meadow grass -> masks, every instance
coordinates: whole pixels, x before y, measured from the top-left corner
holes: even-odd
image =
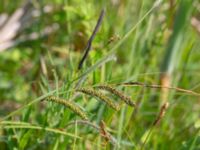
[[[192,17],[198,16],[200,3],[196,0],[160,0],[154,1],[149,0],[99,1],[66,0],[38,1],[33,0],[34,7],[40,9],[46,5],[54,6],[53,12],[47,15],[42,13],[29,28],[25,29],[24,33],[39,32],[48,24],[56,23],[60,26],[58,31],[44,38],[19,44],[12,48],[0,53],[0,97],[1,101],[0,112],[0,149],[47,149],[51,150],[78,149],[114,149],[118,150],[147,149],[163,150],[174,149],[189,149],[194,150],[200,148],[200,140],[199,136],[200,122],[199,118],[200,108],[199,102],[200,98],[199,66],[200,62],[199,35],[192,27],[190,23]],[[8,0],[4,0],[0,8],[0,13],[6,12],[10,14],[24,2],[20,1],[12,2]],[[88,39],[90,39],[102,8],[103,13],[100,25],[91,40],[87,57],[83,59]]]

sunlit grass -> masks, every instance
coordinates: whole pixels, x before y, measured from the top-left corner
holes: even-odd
[[[15,47],[0,53],[0,97],[1,101],[0,112],[0,149],[100,149],[156,149],[160,150],[177,149],[200,149],[199,128],[199,115],[200,111],[199,98],[200,89],[199,72],[200,57],[198,33],[190,25],[191,16],[198,16],[198,2],[186,0],[154,1],[127,0],[123,1],[114,0],[108,1],[55,0],[51,1],[34,1],[34,7],[39,9],[47,4],[56,7],[49,15],[43,14],[29,27],[24,31],[25,33],[41,31],[46,26],[55,22],[60,26],[58,31],[38,40],[21,43]],[[102,23],[92,43],[92,48],[79,71],[78,66],[83,54],[88,39],[92,33],[102,7],[106,10]],[[22,1],[13,2],[5,0],[0,7],[0,12],[6,12],[10,14],[21,5]],[[163,107],[169,104],[168,109]]]

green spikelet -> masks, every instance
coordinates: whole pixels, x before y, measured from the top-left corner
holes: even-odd
[[[113,100],[110,99],[106,96],[100,92],[98,91],[93,90],[93,89],[80,88],[75,91],[79,92],[89,95],[97,97],[101,100],[103,101],[112,108],[118,111],[120,110],[120,106],[117,104],[111,101]]]
[[[117,96],[121,98],[121,100],[125,102],[127,104],[133,107],[135,106],[135,104],[132,100],[131,97],[130,97],[126,95],[122,92],[108,85],[101,85],[97,86],[97,88],[108,91]]]
[[[80,107],[73,103],[69,101],[67,101],[64,99],[53,96],[50,96],[45,99],[48,101],[50,101],[58,103],[63,105],[67,107],[73,111],[75,113],[85,120],[88,120],[88,118],[84,111],[82,111]]]

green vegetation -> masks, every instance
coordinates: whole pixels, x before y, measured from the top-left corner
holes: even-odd
[[[44,150],[77,150],[92,149],[138,150],[142,149],[165,150],[173,149],[194,150],[200,149],[200,102],[200,67],[200,41],[200,21],[198,25],[198,17],[200,13],[200,2],[196,0],[112,0],[97,1],[93,0],[31,0],[31,6],[26,10],[26,14],[31,14],[34,7],[35,11],[32,19],[20,25],[20,31],[10,39],[16,43],[1,51],[2,40],[9,32],[2,34],[3,26],[0,22],[0,150],[9,149]],[[104,7],[106,11],[98,31],[92,43],[91,49],[83,63],[82,69],[78,69],[79,63],[84,54],[84,50],[97,22],[100,12]],[[25,4],[25,0],[12,1],[8,0],[1,0],[0,14],[7,13],[9,17],[20,7]]]

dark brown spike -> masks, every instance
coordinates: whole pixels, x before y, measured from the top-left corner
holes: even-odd
[[[87,57],[92,45],[92,43],[97,32],[102,22],[103,18],[105,14],[105,9],[102,9],[102,10],[99,17],[96,25],[94,29],[92,34],[89,39],[86,46],[84,55],[83,56],[79,63],[78,68],[79,71],[82,67],[83,63]]]

